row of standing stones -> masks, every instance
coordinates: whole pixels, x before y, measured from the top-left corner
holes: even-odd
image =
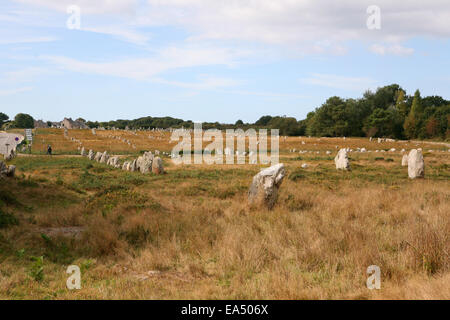
[[[258,174],[253,177],[252,183],[248,192],[248,199],[250,204],[253,205],[264,206],[269,209],[272,209],[275,204],[278,197],[278,190],[286,174],[285,168],[284,164],[278,164],[262,170]],[[421,149],[412,149],[409,154],[405,154],[402,159],[402,166],[408,166],[408,175],[410,179],[420,178],[424,178],[424,161]],[[351,170],[347,149],[340,149],[334,160],[335,164],[337,170]]]
[[[422,153],[422,149],[412,149],[408,154],[403,154],[401,165],[404,166],[408,166],[408,175],[410,179],[423,178],[425,173],[424,159]],[[350,164],[348,156],[348,149],[340,149],[334,160],[335,161],[336,169],[346,170],[350,170]]]
[[[143,155],[132,161],[125,161],[122,165],[118,156],[110,156],[106,151],[103,153],[99,152],[95,153],[92,149],[86,154],[84,147],[81,150],[81,155],[85,156],[89,159],[97,162],[106,164],[115,168],[120,169],[127,171],[134,172],[140,172],[144,174],[151,172],[158,175],[165,173],[162,160],[161,158],[152,154],[152,152],[145,152]]]

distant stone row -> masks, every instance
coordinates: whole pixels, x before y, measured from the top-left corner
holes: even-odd
[[[412,149],[408,154],[404,154],[402,158],[402,166],[408,166],[408,174],[409,178],[413,179],[418,178],[424,178],[424,161],[422,153],[422,149]],[[348,156],[348,149],[340,149],[334,160],[335,162],[336,169],[341,170],[350,170],[350,162]]]
[[[95,153],[92,149],[86,154],[84,147],[81,150],[81,155],[86,157],[91,160],[111,166],[115,168],[120,169],[127,171],[134,172],[140,172],[144,174],[151,172],[155,174],[163,174],[164,172],[163,163],[161,158],[152,154],[152,152],[145,152],[143,156],[141,156],[136,159],[132,161],[126,161],[121,164],[118,156],[110,156],[106,151],[102,153],[100,152]]]

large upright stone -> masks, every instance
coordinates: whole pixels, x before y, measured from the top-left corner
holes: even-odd
[[[164,172],[163,163],[161,158],[159,157],[155,157],[152,162],[152,171],[153,173],[158,175],[159,174],[163,174]]]
[[[402,160],[401,165],[404,166],[408,166],[408,155],[406,154],[404,154],[402,158]]]
[[[350,170],[350,165],[348,157],[347,150],[345,149],[340,149],[334,160],[335,161],[336,169],[346,170]]]
[[[99,162],[101,163],[105,163],[106,164],[108,162],[109,156],[106,150],[102,155]]]
[[[137,161],[136,159],[131,162],[130,163],[128,169],[128,171],[133,172],[137,171],[138,170],[137,165]]]
[[[150,152],[145,152],[143,156],[138,157],[137,161],[136,162],[136,166],[139,171],[144,174],[148,173],[152,170],[153,154]]]
[[[107,164],[116,168],[120,167],[119,166],[119,161],[120,163],[119,157],[115,156],[114,157],[110,157],[107,162]]]
[[[89,160],[94,160],[95,156],[94,152],[92,151],[94,150],[89,150],[89,152],[87,156]]]
[[[424,176],[424,161],[423,156],[421,150],[412,149],[409,154],[408,157],[408,174],[409,178],[413,179],[418,178],[423,178]]]
[[[82,155],[80,156],[84,156],[82,157],[86,156],[86,152],[84,147],[82,147],[81,150],[80,154]]]
[[[100,162],[100,161],[102,157],[102,153],[98,152],[97,152],[94,159],[96,162]]]
[[[271,167],[264,169],[254,176],[253,180],[248,193],[248,199],[251,204],[257,204],[262,205],[270,209],[274,206],[278,197],[278,191],[281,184],[285,175],[285,169],[284,164],[278,164]]]
[[[7,168],[8,170],[8,167],[4,162],[0,160],[0,174],[6,174]]]

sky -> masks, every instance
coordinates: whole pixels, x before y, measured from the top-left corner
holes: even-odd
[[[170,116],[187,120],[233,123],[239,119],[252,123],[264,115],[291,116],[301,120],[330,97],[359,98],[365,91],[396,82],[412,95],[417,88],[424,95],[439,95],[450,100],[450,0],[417,1],[355,0],[94,0],[0,0],[0,111],[12,117],[19,112],[29,113],[36,119],[59,121],[66,117],[103,121],[151,116]]]

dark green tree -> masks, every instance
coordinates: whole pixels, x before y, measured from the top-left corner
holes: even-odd
[[[7,121],[9,120],[9,116],[1,112],[0,113],[0,127]]]
[[[19,128],[34,128],[34,120],[32,116],[28,114],[20,113],[16,115],[14,121],[14,127]]]
[[[410,111],[404,123],[404,128],[406,137],[410,139],[417,138],[420,130],[420,122],[422,111],[420,91],[416,90]]]

